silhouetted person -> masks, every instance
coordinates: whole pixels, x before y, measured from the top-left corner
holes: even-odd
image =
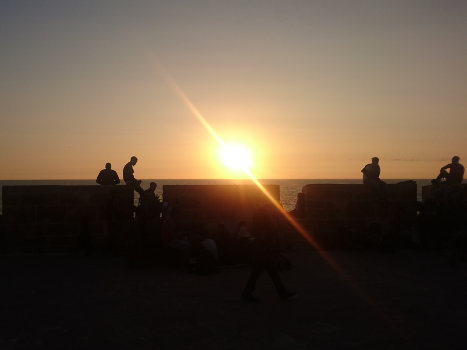
[[[256,238],[252,244],[252,262],[251,271],[246,285],[243,291],[242,296],[243,300],[250,302],[255,302],[260,300],[253,295],[257,280],[263,271],[266,269],[270,277],[273,282],[277,292],[281,299],[288,299],[295,296],[296,293],[287,291],[279,275],[277,268],[277,264],[279,256],[275,240],[275,233],[272,225],[269,211],[267,207],[262,206],[253,214],[253,236]]]
[[[461,184],[463,180],[464,171],[464,167],[459,163],[460,158],[457,156],[452,157],[452,163],[448,164],[444,166],[440,169],[440,173],[437,178],[432,181],[433,184],[436,185],[440,183],[444,178],[447,184],[452,185],[457,184]],[[449,173],[445,170],[449,169]]]
[[[379,158],[375,157],[372,158],[372,163],[365,165],[365,166],[361,171],[363,174],[363,183],[366,184],[370,184],[381,181],[379,177],[380,173]]]
[[[137,157],[133,156],[132,156],[129,162],[124,166],[123,171],[123,178],[126,184],[133,187],[133,189],[141,195],[142,195],[144,191],[143,190],[140,185],[141,184],[141,180],[137,180],[134,176],[134,171],[133,167],[137,162],[138,161]]]
[[[106,169],[101,170],[98,175],[96,181],[98,184],[103,185],[116,185],[120,183],[120,180],[118,176],[117,172],[111,169],[111,163],[106,163],[105,168]]]
[[[160,218],[160,214],[162,209],[161,204],[159,197],[155,193],[157,186],[156,182],[151,182],[149,188],[144,191],[141,197],[141,204],[143,212],[145,219],[149,219]]]
[[[381,198],[385,198],[387,195],[387,190],[386,183],[379,178],[380,174],[379,157],[372,157],[372,163],[366,165],[361,171],[363,174],[363,183],[370,186],[377,195]]]

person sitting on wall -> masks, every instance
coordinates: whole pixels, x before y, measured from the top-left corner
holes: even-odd
[[[363,183],[366,184],[372,184],[376,183],[381,182],[380,177],[379,179],[380,173],[379,158],[377,157],[373,157],[372,159],[372,163],[365,165],[365,166],[361,171],[363,174]]]
[[[158,185],[154,182],[151,182],[149,188],[144,191],[141,197],[141,203],[143,214],[146,219],[160,219],[161,207],[161,203],[158,195],[155,194],[155,191]]]
[[[144,191],[143,190],[140,185],[141,185],[142,180],[137,180],[134,176],[134,171],[133,167],[137,162],[138,161],[137,157],[133,156],[132,156],[129,162],[124,166],[123,171],[123,178],[126,184],[129,186],[133,187],[133,189],[141,195],[142,195]]]
[[[361,171],[363,174],[363,183],[372,187],[375,191],[379,193],[379,195],[385,197],[387,189],[386,188],[386,183],[379,178],[380,174],[379,157],[372,157],[372,163],[366,165]]]
[[[459,162],[460,158],[457,156],[452,157],[452,163],[446,165],[441,168],[438,177],[432,181],[432,185],[439,185],[444,179],[446,184],[451,185],[461,184],[463,180],[464,171],[464,167]],[[449,169],[449,173],[445,170]]]
[[[111,169],[111,163],[106,163],[105,165],[105,169],[101,170],[98,175],[96,181],[98,184],[103,185],[116,185],[120,183],[120,180],[118,176],[117,172]]]

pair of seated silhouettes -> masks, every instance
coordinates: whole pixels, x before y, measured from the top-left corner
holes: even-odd
[[[134,171],[133,167],[138,161],[137,157],[132,156],[129,162],[124,166],[123,171],[123,176],[124,182],[128,185],[133,187],[135,191],[142,195],[144,191],[141,187],[141,180],[137,180],[134,176]],[[105,185],[116,185],[120,183],[120,180],[116,171],[111,168],[111,163],[106,163],[105,169],[101,170],[98,175],[96,181],[98,184]]]

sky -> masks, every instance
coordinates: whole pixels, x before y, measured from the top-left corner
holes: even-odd
[[[166,179],[232,178],[245,176],[226,168],[219,158],[219,144],[195,114],[199,114],[224,142],[237,142],[250,148],[253,157],[251,171],[257,178],[349,179],[362,177],[360,171],[374,155],[380,157],[381,178],[432,178],[456,154],[465,162],[467,152],[467,1],[338,1],[258,0],[87,1],[5,1],[0,3],[0,179],[93,179],[108,161],[120,175],[124,165],[134,154],[139,160],[134,172],[137,178]]]

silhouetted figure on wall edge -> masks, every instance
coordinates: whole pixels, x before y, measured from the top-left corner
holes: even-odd
[[[135,191],[142,195],[144,191],[143,190],[140,185],[141,184],[141,180],[137,180],[134,176],[134,171],[133,167],[137,162],[138,161],[137,157],[133,156],[132,156],[129,162],[124,166],[123,171],[123,178],[125,182],[128,186],[132,186]]]
[[[361,171],[363,174],[363,183],[366,184],[370,184],[381,181],[379,177],[380,173],[379,158],[375,157],[373,157],[371,163],[366,165],[365,166]]]
[[[145,190],[141,198],[141,204],[143,212],[145,219],[160,219],[160,215],[162,207],[159,197],[154,193],[157,187],[157,183],[151,182],[149,188]]]
[[[106,169],[101,170],[98,175],[96,181],[98,184],[103,185],[116,185],[120,183],[120,180],[118,176],[117,172],[111,169],[111,163],[106,163],[105,168]]]
[[[449,185],[461,184],[463,180],[464,171],[464,167],[459,162],[460,158],[457,156],[452,157],[452,162],[442,167],[438,176],[436,179],[432,180],[432,185],[437,185],[441,183],[443,179],[447,182],[445,183]],[[449,173],[445,170],[449,169]]]
[[[387,193],[386,183],[379,178],[380,174],[379,157],[372,157],[372,163],[366,165],[361,171],[363,174],[363,183],[370,186],[380,197],[384,198]]]

